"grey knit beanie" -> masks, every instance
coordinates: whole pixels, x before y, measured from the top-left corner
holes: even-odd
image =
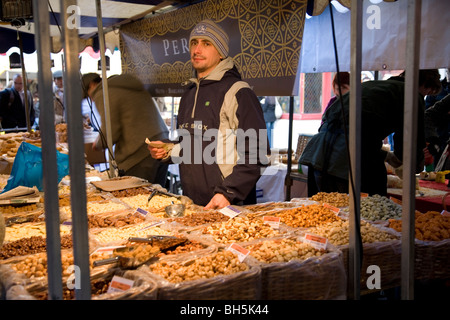
[[[228,57],[229,45],[229,38],[227,34],[224,29],[211,20],[207,19],[200,22],[195,26],[191,32],[189,42],[193,39],[200,39],[209,40],[215,47],[218,51],[220,55],[224,58]]]

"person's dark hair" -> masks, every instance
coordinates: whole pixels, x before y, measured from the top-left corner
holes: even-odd
[[[333,87],[338,84],[338,76],[339,74],[339,79],[340,85],[350,85],[349,80],[350,80],[350,76],[349,72],[340,72],[335,74],[333,79],[332,84]]]
[[[441,86],[440,75],[437,69],[425,69],[423,70],[419,70],[419,86],[423,86],[425,88],[429,88],[433,90],[431,94],[436,95],[434,94],[438,94],[441,90]]]

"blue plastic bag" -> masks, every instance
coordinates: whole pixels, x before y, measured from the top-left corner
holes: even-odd
[[[10,176],[7,181],[7,185],[1,193],[11,190],[19,186],[32,187],[36,186],[39,191],[43,192],[43,177],[42,154],[42,149],[34,145],[24,142],[22,142],[18,150],[15,158]],[[58,183],[67,175],[69,174],[69,155],[61,153],[57,151],[57,159]]]

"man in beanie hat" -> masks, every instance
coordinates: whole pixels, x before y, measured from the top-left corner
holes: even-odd
[[[232,204],[249,204],[256,203],[256,184],[267,159],[260,159],[260,141],[264,149],[261,153],[265,156],[269,151],[265,123],[260,103],[256,95],[247,83],[241,80],[241,76],[229,54],[229,37],[222,27],[210,20],[203,20],[194,27],[190,34],[189,45],[192,65],[195,70],[195,76],[185,83],[187,88],[180,101],[178,120],[180,143],[174,144],[167,143],[165,148],[155,146],[158,141],[148,147],[152,156],[158,160],[178,162],[183,193],[199,205],[205,206],[205,209],[219,209]],[[239,134],[243,133],[256,132],[255,136],[246,140]],[[212,132],[217,133],[216,139],[206,138]],[[204,138],[198,140],[199,130]],[[213,144],[214,153],[208,144]],[[191,150],[184,149],[184,146],[190,146]],[[246,150],[241,150],[243,145]]]
[[[146,138],[158,140],[163,139],[168,139],[168,129],[151,95],[145,89],[141,81],[130,74],[113,75],[108,78],[110,118],[111,122],[112,142],[114,146],[114,157],[119,170],[119,176],[133,176],[142,178],[153,184],[159,184],[164,187],[166,179],[168,164],[155,160],[149,154],[145,142]],[[101,117],[101,133],[92,146],[95,151],[107,149],[107,141],[105,141],[107,123],[105,117],[102,79],[97,74],[89,73],[82,76],[82,90],[94,102]]]

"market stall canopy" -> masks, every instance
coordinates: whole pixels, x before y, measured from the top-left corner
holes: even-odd
[[[105,34],[106,47],[112,51],[119,46],[117,29],[120,25],[141,19],[149,15],[158,15],[195,3],[203,1],[183,0],[174,1],[154,0],[101,0],[102,14],[102,21]],[[2,11],[2,15],[0,19],[0,53],[4,53],[14,46],[19,47],[18,36],[19,31],[23,42],[23,49],[25,53],[31,53],[36,51],[34,37],[35,28],[32,13],[32,1],[1,0]],[[90,0],[78,0],[76,6],[70,7],[68,13],[73,20],[67,22],[72,24],[78,29],[81,43],[80,48],[81,52],[87,46],[93,46],[95,51],[98,51],[96,6],[94,1]],[[50,35],[52,39],[52,52],[59,52],[62,48],[61,38],[62,20],[62,16],[60,4],[60,0],[50,0],[43,2],[48,5],[51,25],[50,31]],[[25,18],[11,18],[6,9],[14,6],[15,14]],[[27,12],[27,7],[29,3],[31,14]]]
[[[229,35],[229,53],[245,81],[249,83],[257,95],[291,96],[297,71],[307,4],[307,0],[250,1],[214,0],[207,0],[196,4],[155,17],[151,16],[145,19],[124,25],[120,28],[120,48],[123,72],[136,75],[144,84],[153,96],[180,96],[185,91],[181,84],[193,76],[188,43],[191,30],[201,20],[210,19],[219,24]]]
[[[406,62],[407,12],[408,1],[402,1],[390,2],[378,0],[363,1],[362,48],[362,70],[370,71],[391,70],[404,70]],[[448,25],[450,18],[450,1],[432,0],[422,1],[421,12],[420,54],[419,69],[444,68],[450,67],[450,29]],[[336,67],[331,20],[330,7],[326,6],[321,9],[321,14],[308,17],[305,22],[300,60],[298,73],[336,72]],[[332,5],[337,50],[340,71],[350,71],[351,27],[351,11],[345,6]]]

